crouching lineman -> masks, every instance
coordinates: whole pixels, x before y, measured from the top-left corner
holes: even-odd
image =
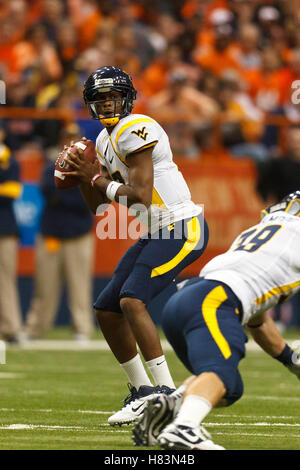
[[[100,120],[104,127],[96,140],[96,148],[101,167],[101,176],[97,164],[93,165],[85,160],[79,148],[75,153],[70,151],[67,161],[75,170],[68,175],[74,174],[81,179],[80,189],[90,209],[96,213],[97,207],[104,202],[114,201],[125,204],[130,208],[138,203],[140,209],[134,213],[148,228],[148,233],[139,240],[125,253],[115,270],[112,280],[100,294],[94,305],[98,322],[109,347],[119,362],[130,383],[130,395],[125,399],[123,408],[111,416],[107,421],[112,425],[128,424],[136,419],[143,411],[148,396],[156,393],[172,391],[175,387],[164,356],[157,330],[147,310],[147,305],[151,299],[165,289],[184,268],[199,258],[206,246],[208,239],[208,229],[202,213],[202,208],[193,203],[187,184],[174,162],[167,134],[157,122],[148,116],[131,113],[136,92],[129,75],[117,67],[107,66],[96,70],[87,80],[84,87],[84,99],[93,118]],[[154,387],[137,351],[137,343],[154,380]]]
[[[263,211],[261,222],[240,234],[227,252],[211,260],[201,271],[200,276],[189,281],[170,298],[163,312],[162,325],[167,338],[179,358],[189,371],[194,374],[179,389],[184,392],[183,399],[162,395],[149,401],[142,417],[133,428],[133,439],[137,445],[152,445],[158,443],[161,447],[169,449],[221,450],[224,448],[214,444],[201,424],[212,408],[231,405],[241,397],[243,392],[243,384],[238,368],[239,361],[244,357],[246,337],[242,326],[247,327],[255,340],[265,352],[279,361],[300,379],[300,356],[286,344],[266,310],[294,295],[300,288],[300,190],[285,197],[279,204],[274,205]]]

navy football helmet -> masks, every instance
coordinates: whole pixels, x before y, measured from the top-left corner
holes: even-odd
[[[89,109],[92,119],[100,120],[103,125],[108,126],[113,126],[117,124],[120,119],[130,114],[133,108],[133,102],[136,98],[137,93],[133,85],[131,77],[125,72],[118,67],[110,66],[105,66],[98,69],[90,75],[84,84],[83,97]],[[98,104],[103,103],[99,98],[99,93],[112,91],[114,90],[121,92],[123,96],[122,103],[122,109],[120,113],[116,113],[116,101],[120,101],[114,99],[114,116],[106,118],[98,112]]]
[[[283,211],[288,213],[292,215],[299,216],[300,218],[300,190],[298,190],[286,196],[278,203],[270,206],[262,211],[262,217],[268,214],[273,213],[279,211]]]

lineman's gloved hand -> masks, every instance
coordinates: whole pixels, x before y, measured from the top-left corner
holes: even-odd
[[[291,360],[292,363],[290,365],[286,365],[286,366],[290,371],[291,372],[297,376],[300,381],[300,343],[298,340],[297,342],[297,346],[293,348],[293,344],[292,346],[293,352]]]

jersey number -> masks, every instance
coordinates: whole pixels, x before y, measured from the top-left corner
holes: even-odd
[[[256,235],[249,239],[249,237],[257,231],[254,229],[244,233],[240,236],[239,243],[238,247],[234,251],[242,250],[243,251],[254,252],[258,250],[262,246],[266,243],[281,229],[282,225],[270,225],[265,227],[260,231]]]
[[[119,170],[118,170],[114,172],[113,172],[111,176],[114,181],[117,181],[122,184],[125,184],[125,181],[121,174]]]

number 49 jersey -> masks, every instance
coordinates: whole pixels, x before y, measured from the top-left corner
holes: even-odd
[[[126,158],[128,154],[133,154],[148,148],[153,148],[152,155],[154,174],[154,179],[150,217],[144,220],[145,214],[139,217],[148,227],[149,232],[153,233],[160,229],[180,220],[198,215],[202,209],[191,201],[190,191],[182,175],[174,162],[167,134],[156,121],[148,116],[139,114],[132,114],[120,120],[109,135],[106,129],[101,130],[96,142],[96,150],[100,164],[106,168],[111,178],[124,184],[128,184],[128,174],[129,170]]]
[[[240,300],[243,307],[243,324],[247,323],[252,317],[265,311],[273,306],[286,300],[300,290],[300,217],[293,216],[285,212],[278,212],[265,216],[259,224],[250,228],[239,235],[227,252],[214,258],[202,269],[200,276],[208,279],[212,279],[223,282],[228,285]]]

